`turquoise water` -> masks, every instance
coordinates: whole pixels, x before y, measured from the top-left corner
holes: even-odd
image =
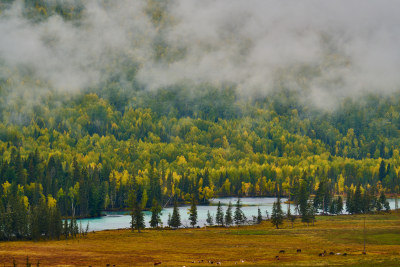
[[[82,219],[77,222],[81,222],[84,230],[86,226],[89,222],[89,231],[97,231],[109,229],[115,229],[128,228],[130,227],[131,217],[128,212],[109,212],[104,216],[96,218]],[[243,205],[242,210],[249,221],[252,220],[253,216],[257,216],[259,207],[264,218],[267,219],[267,212],[270,215],[272,211],[273,202],[277,199],[274,198],[242,198],[241,201]],[[215,222],[215,217],[218,201],[222,202],[224,213],[230,200],[234,206],[236,202],[238,198],[220,198],[218,199],[213,199],[210,206],[197,206],[198,218],[198,223],[197,225],[202,227],[206,224],[207,212],[208,210],[214,218],[214,224]],[[181,206],[179,210],[183,227],[190,227],[188,209],[189,211],[190,206]],[[164,226],[167,226],[168,214],[172,212],[172,207],[163,209],[161,219]],[[149,223],[152,212],[144,211],[146,227],[149,227]],[[388,199],[390,204],[391,209],[395,209],[395,203],[394,199]],[[286,204],[282,203],[283,210],[286,212],[288,208]],[[292,215],[295,213],[293,204],[291,206]],[[281,198],[282,202],[284,202],[288,199]],[[234,213],[235,207],[232,210]]]

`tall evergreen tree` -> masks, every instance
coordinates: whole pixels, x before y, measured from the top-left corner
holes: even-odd
[[[353,199],[354,199],[352,190],[350,188],[347,192],[346,201],[346,210],[349,214],[353,214],[354,212],[354,203]]]
[[[145,227],[144,216],[140,203],[137,202],[139,201],[135,201],[133,210],[131,214],[131,230],[133,231],[136,229],[140,234],[142,228],[143,230]]]
[[[295,217],[291,212],[290,207],[288,207],[287,216],[288,219],[291,223],[292,229],[294,224],[294,223],[296,219],[296,215]]]
[[[298,202],[299,206],[299,212],[302,217],[305,216],[307,216],[307,212],[309,208],[308,206],[309,206],[308,200],[309,198],[309,193],[307,189],[307,184],[303,179],[300,183],[299,192],[299,198]]]
[[[206,221],[209,226],[212,226],[213,224],[213,218],[210,213],[208,209],[207,216],[207,217]]]
[[[192,202],[191,206],[189,210],[189,219],[190,223],[192,226],[193,228],[197,223],[197,218],[198,218],[196,202],[195,203],[195,199],[196,198],[192,197]]]
[[[152,204],[152,206],[151,210],[152,214],[150,222],[150,226],[154,228],[158,227],[159,223],[160,225],[161,220],[160,216],[163,214],[161,214],[162,208],[158,203],[156,199],[153,199]]]
[[[363,202],[361,191],[361,187],[360,183],[359,183],[356,188],[356,190],[354,194],[353,203],[353,212],[357,214],[362,212]]]
[[[173,211],[171,219],[171,227],[175,228],[179,228],[181,225],[181,221],[179,211],[177,204],[177,202],[175,199]]]
[[[257,222],[259,225],[262,221],[262,214],[260,209],[258,206],[258,211]]]
[[[273,203],[273,207],[271,217],[271,223],[277,228],[275,229],[279,229],[279,226],[283,224],[284,214],[281,207],[281,202],[280,197],[278,197],[276,202]]]
[[[225,218],[225,225],[228,226],[232,225],[233,221],[232,214],[232,206],[231,202],[229,202],[228,207],[226,211]]]
[[[234,221],[236,225],[241,225],[245,223],[246,219],[246,218],[241,208],[242,208],[241,200],[239,197],[235,205],[236,207],[234,215]]]
[[[221,202],[219,201],[217,208],[216,217],[216,224],[220,226],[223,226],[224,224],[224,216],[223,211],[221,206]]]
[[[341,214],[343,210],[343,200],[341,196],[339,196],[337,200],[336,213],[337,214]]]
[[[385,195],[383,191],[382,190],[379,198],[379,202],[382,206],[383,207],[384,207],[386,211],[389,211],[390,210],[390,206],[388,201],[387,200]]]

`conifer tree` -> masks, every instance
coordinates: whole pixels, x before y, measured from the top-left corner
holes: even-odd
[[[290,207],[289,205],[287,213],[287,217],[288,219],[291,223],[292,229],[293,227],[294,223],[296,219],[296,215],[295,217],[291,212]]]
[[[383,191],[382,190],[379,198],[379,203],[380,203],[382,207],[384,207],[386,211],[389,211],[390,210],[390,206],[388,201],[387,200],[385,195]]]
[[[181,221],[178,207],[177,206],[177,202],[175,199],[173,211],[171,219],[171,227],[175,228],[179,228],[180,225],[181,227]]]
[[[150,222],[150,226],[154,228],[158,227],[158,226],[161,222],[160,216],[163,214],[161,214],[162,208],[158,203],[156,199],[153,199],[152,204],[152,206],[151,210],[152,214]]]
[[[346,210],[349,214],[353,214],[354,212],[354,207],[353,209],[354,204],[353,197],[353,193],[351,189],[350,188],[347,192],[346,203]]]
[[[213,224],[213,218],[210,213],[208,209],[207,216],[207,217],[206,221],[209,226],[212,226]]]
[[[276,202],[273,203],[273,207],[271,217],[271,223],[277,228],[275,229],[279,229],[279,226],[283,224],[284,214],[281,207],[281,202],[280,197],[278,197]]]
[[[260,209],[258,206],[258,211],[257,222],[259,225],[262,221],[262,214]]]
[[[168,218],[167,223],[169,227],[172,227],[171,214],[170,212],[168,215]]]
[[[309,206],[308,200],[309,198],[309,193],[307,190],[307,184],[303,179],[300,183],[299,192],[299,198],[298,202],[299,206],[299,212],[302,217],[302,221],[303,221],[303,217],[306,217],[308,212]]]
[[[223,211],[221,206],[221,202],[219,202],[218,205],[216,215],[216,224],[220,226],[223,226],[224,224],[224,218]]]
[[[197,224],[197,220],[198,216],[197,212],[197,208],[194,197],[192,197],[192,204],[189,210],[189,219],[190,223],[192,226],[193,227]]]
[[[236,207],[234,215],[234,220],[236,225],[240,225],[245,223],[246,219],[246,218],[242,210],[241,211],[242,206],[240,198],[239,197],[235,206],[237,206]]]
[[[359,183],[356,188],[356,190],[354,194],[353,203],[353,212],[357,214],[360,213],[361,213],[362,209],[363,203],[361,192],[361,187],[360,183]]]
[[[131,230],[133,231],[136,229],[140,234],[140,230],[146,227],[145,226],[145,225],[143,212],[141,206],[138,202],[139,201],[135,201],[133,210],[131,216]]]
[[[233,221],[232,214],[232,206],[231,202],[229,202],[228,207],[226,211],[225,218],[225,225],[228,226],[232,225]]]
[[[343,210],[343,200],[341,196],[339,196],[337,200],[336,213],[337,214],[341,214]]]
[[[65,218],[63,225],[63,234],[66,240],[67,239],[68,239],[70,231],[69,230],[68,222]]]

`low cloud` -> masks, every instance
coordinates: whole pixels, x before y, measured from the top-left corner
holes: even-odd
[[[239,92],[242,96],[265,95],[282,87],[300,92],[304,99],[322,107],[334,106],[336,102],[344,97],[352,97],[371,92],[389,94],[398,90],[400,83],[400,18],[397,12],[400,8],[400,1],[304,1],[218,0],[174,0],[165,5],[165,14],[158,22],[152,15],[157,1],[99,1],[84,1],[84,10],[79,22],[65,20],[56,14],[41,22],[34,22],[23,15],[22,1],[15,2],[11,8],[3,12],[0,17],[0,58],[8,68],[30,68],[38,78],[47,82],[51,87],[61,91],[74,92],[96,85],[109,78],[108,74],[119,68],[119,60],[130,60],[139,66],[135,77],[146,88],[153,90],[184,82],[194,85],[206,82],[218,84],[226,82],[236,84]]]

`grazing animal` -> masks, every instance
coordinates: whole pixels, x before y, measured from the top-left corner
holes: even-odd
[[[240,260],[241,264],[242,263],[246,262],[244,260]]]
[[[297,249],[297,253],[300,253],[301,251],[301,249]]]
[[[156,262],[155,261],[154,266],[159,265],[162,263],[160,262]]]
[[[330,252],[329,255],[334,255],[334,252]]]
[[[366,255],[366,252],[364,251],[361,253],[364,255]]]
[[[221,265],[221,262],[218,262],[215,264],[220,265]]]
[[[111,265],[110,264],[106,264],[107,267]]]
[[[276,261],[277,260],[280,260],[280,257],[279,256],[275,256]]]
[[[325,254],[323,253],[319,253],[320,258],[321,257],[325,256]]]
[[[337,253],[334,255],[341,255],[341,253]]]
[[[285,250],[280,250],[279,253],[285,253]]]
[[[347,253],[343,253],[343,256],[347,256]]]

